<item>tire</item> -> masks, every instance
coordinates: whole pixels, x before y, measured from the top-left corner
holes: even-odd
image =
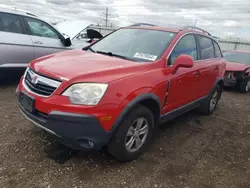
[[[111,155],[115,157],[120,161],[125,162],[136,160],[146,149],[152,136],[154,124],[154,117],[152,113],[149,109],[145,107],[140,105],[135,108],[125,117],[109,145],[108,146],[108,150]],[[138,124],[142,123],[141,128],[142,132],[138,131],[139,129],[136,130],[136,125],[140,125]],[[146,133],[139,136],[140,133],[143,133],[143,131],[148,133]],[[139,137],[141,141],[141,142],[137,141],[138,139]],[[147,127],[146,129],[146,124],[148,125]],[[127,148],[126,146],[127,143]]]
[[[216,85],[213,89],[208,98],[204,103],[202,103],[199,109],[199,111],[205,115],[209,115],[213,113],[216,108],[222,92],[222,88],[218,85]]]
[[[250,89],[250,78],[249,78],[242,80],[239,84],[239,88],[240,92],[245,93],[247,93]]]

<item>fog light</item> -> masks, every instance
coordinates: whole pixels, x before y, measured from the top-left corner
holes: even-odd
[[[91,141],[83,138],[79,139],[77,139],[77,141],[81,147],[86,148],[93,148],[94,146],[94,142]]]
[[[88,141],[89,146],[92,148],[94,147],[94,143],[90,141]]]

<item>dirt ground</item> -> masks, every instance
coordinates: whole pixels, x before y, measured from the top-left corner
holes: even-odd
[[[55,188],[106,187],[110,188],[133,187],[137,188],[146,187],[158,188],[162,187],[205,188],[215,187],[222,188],[250,188],[250,93],[246,94],[242,94],[232,91],[225,91],[215,113],[211,116],[203,116],[194,112],[189,113],[166,124],[159,127],[150,146],[145,154],[136,161],[128,163],[120,163],[110,156],[104,151],[96,153],[76,153],[68,160],[65,163],[61,164],[48,157],[48,152],[54,147],[53,140],[47,134],[35,127],[21,116],[18,107],[16,97],[14,93],[18,79],[13,79],[4,84],[0,85],[0,188],[15,188]]]

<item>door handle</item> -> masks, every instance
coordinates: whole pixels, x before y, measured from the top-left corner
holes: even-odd
[[[34,41],[34,44],[44,44],[40,41]]]
[[[200,71],[196,71],[194,74],[196,75],[194,76],[200,76],[201,75]]]

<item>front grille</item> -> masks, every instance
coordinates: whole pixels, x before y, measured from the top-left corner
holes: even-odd
[[[30,69],[27,69],[27,70],[24,77],[24,83],[25,87],[31,91],[32,92],[39,95],[45,96],[49,96],[58,88],[61,83],[62,82],[57,81],[53,79],[42,76],[37,74]]]

